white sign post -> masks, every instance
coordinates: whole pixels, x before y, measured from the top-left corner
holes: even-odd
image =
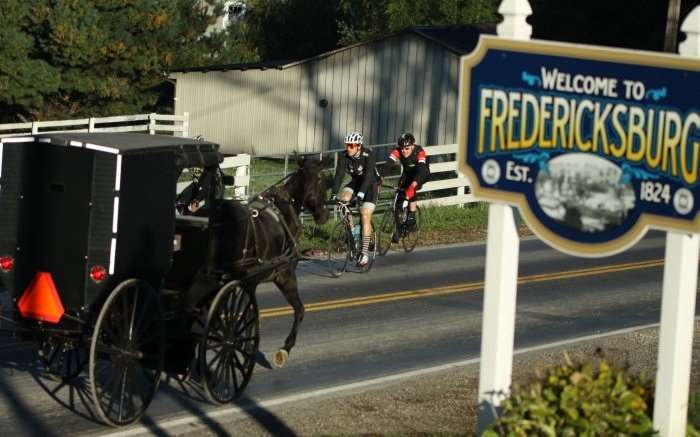
[[[490,159],[485,161],[475,152],[482,149],[469,149],[476,141],[467,136],[467,111],[470,106],[469,81],[484,57],[484,50],[465,60],[462,69],[470,68],[468,76],[464,73],[460,90],[461,114],[459,118],[460,146],[460,167],[476,181],[475,191],[484,189],[484,197],[492,201],[489,210],[479,385],[479,434],[492,422],[503,400],[509,394],[512,370],[519,248],[519,241],[512,207],[502,203],[507,189],[494,186],[501,176],[501,168],[496,160],[499,156],[486,154]],[[650,221],[647,227],[636,227],[639,238],[649,225],[667,231],[654,413],[654,426],[662,437],[684,436],[686,423],[700,243],[696,220],[691,217],[690,224],[680,222],[676,215],[668,221],[661,220],[667,212],[647,200],[644,205],[659,222]],[[498,11],[504,18],[498,29],[498,36],[518,40],[530,40],[531,28],[525,21],[532,11],[527,0],[503,0]],[[683,57],[700,58],[700,5],[686,19],[680,29],[688,36],[678,50]],[[625,60],[638,59],[642,65],[687,73],[697,71],[697,62],[680,63],[671,56],[651,63],[652,55],[624,53]],[[497,97],[498,89],[491,94],[482,94],[481,106],[473,106],[473,113],[492,117],[491,134],[505,131],[505,122],[511,119],[502,112],[495,116],[484,102]],[[602,245],[592,250],[581,243],[569,252],[584,256],[604,256],[627,247],[637,241],[632,238],[615,243],[615,247]],[[687,187],[678,189],[672,204],[677,214],[688,214],[693,208],[693,194],[697,189],[692,180]],[[579,53],[589,53],[582,58],[600,62],[600,58],[607,62],[607,56],[590,54],[591,49],[577,49]],[[543,228],[529,208],[529,217],[550,240],[556,235]],[[540,78],[522,70],[522,79],[531,86]],[[481,186],[473,168],[481,168],[484,183],[493,185],[485,189]],[[500,47],[493,38],[485,38],[485,48]],[[524,47],[523,43],[512,42],[508,47]],[[572,214],[570,224],[575,230],[576,216]],[[697,167],[697,156],[693,154],[691,159]],[[649,100],[649,95],[636,100]],[[638,176],[643,182],[647,176]],[[667,90],[663,87],[663,99]],[[528,47],[536,46],[533,41]],[[543,153],[548,161],[548,153]]]
[[[700,237],[696,234],[692,235],[673,232],[667,232],[662,301],[654,411],[653,424],[662,437],[679,436],[685,435],[689,389],[689,380],[693,339],[697,280],[698,256],[700,249]],[[679,48],[681,56],[700,57],[700,7],[696,7],[686,19],[681,29],[688,36]]]
[[[518,267],[519,257],[519,237],[514,218],[514,209],[509,205],[493,203],[489,207],[485,282],[481,340],[481,354],[479,384],[479,435],[495,418],[496,410],[509,391],[511,383]],[[532,29],[525,19],[533,12],[527,0],[503,0],[498,11],[504,18],[497,28],[498,35],[503,37],[526,40],[530,39]]]

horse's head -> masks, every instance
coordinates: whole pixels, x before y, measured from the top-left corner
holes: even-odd
[[[328,179],[322,172],[328,165],[330,160],[326,158],[320,161],[309,158],[304,158],[296,160],[299,168],[294,178],[289,181],[287,185],[295,201],[302,207],[312,214],[316,223],[321,224],[325,223],[328,219],[329,213],[325,205],[326,200],[325,195],[328,188]]]

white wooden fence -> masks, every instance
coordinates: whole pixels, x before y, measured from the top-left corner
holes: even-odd
[[[429,156],[430,168],[432,176],[432,181],[425,183],[419,193],[426,193],[434,192],[439,190],[456,189],[456,194],[434,198],[435,193],[430,194],[430,198],[417,202],[422,206],[437,206],[462,205],[476,201],[469,189],[469,184],[467,178],[457,172],[457,164],[455,156],[457,149],[456,143],[447,145],[427,146],[423,148]],[[279,172],[262,174],[255,171],[255,160],[251,164],[253,168],[246,171],[254,178],[270,177],[273,179],[282,178],[288,173],[289,163],[291,155],[264,156],[256,156],[256,158],[268,158],[284,160],[284,170]],[[343,148],[320,153],[319,155],[331,155],[334,159],[334,169],[337,164],[338,154],[344,152]],[[395,185],[400,175],[385,177],[385,182],[389,185]],[[380,144],[367,147],[374,148],[392,146],[392,144]],[[378,166],[383,165],[386,161],[378,156],[377,161]],[[250,183],[250,175],[246,181]],[[385,205],[381,204],[377,206],[383,207]]]
[[[39,121],[20,123],[0,124],[0,138],[16,136],[22,136],[46,133],[65,132],[143,132],[153,134],[167,134],[184,137],[188,136],[189,122],[189,116],[186,111],[182,116],[159,114],[155,113],[105,117],[95,117],[79,119],[50,121]]]
[[[39,121],[22,123],[0,124],[0,138],[59,132],[141,132],[153,134],[167,134],[184,137],[188,136],[189,115],[186,111],[182,116],[159,114],[155,113],[105,117],[94,117],[81,119],[50,121]],[[419,204],[436,206],[459,205],[476,201],[468,189],[468,181],[464,176],[457,174],[457,176],[443,179],[438,176],[424,185],[420,192],[424,193],[457,188],[457,194],[452,196],[434,197],[420,201]],[[251,165],[251,155],[241,154],[231,157],[227,157],[222,164],[222,169],[232,168],[235,177],[234,198],[245,199],[250,195]],[[443,155],[454,155],[457,151],[456,144],[423,147],[428,155],[433,158],[430,166],[432,175],[447,172],[457,172],[457,163],[453,157],[446,161],[434,158]],[[332,150],[323,154],[334,154],[337,163],[337,154],[344,150]],[[386,143],[369,147],[389,146]],[[284,160],[288,162],[288,155]]]
[[[249,193],[250,177],[249,172],[251,164],[251,156],[247,154],[240,154],[235,156],[226,157],[220,166],[224,170],[233,169],[234,181],[233,193],[226,193],[225,197],[240,200],[247,200]],[[184,180],[177,182],[177,191],[178,194],[192,182],[185,177]],[[183,173],[187,173],[186,169]]]
[[[421,193],[452,188],[457,188],[457,194],[453,196],[434,198],[419,201],[418,203],[422,205],[442,206],[451,205],[460,205],[477,201],[468,189],[469,185],[468,179],[457,171],[457,164],[456,157],[449,161],[439,162],[434,162],[430,163],[430,169],[432,174],[447,172],[457,172],[457,176],[452,178],[437,180],[425,183],[420,191]],[[434,156],[450,154],[456,154],[457,150],[457,144],[450,144],[448,145],[428,146],[423,148],[429,157]]]

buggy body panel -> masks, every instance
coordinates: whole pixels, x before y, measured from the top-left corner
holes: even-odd
[[[134,277],[145,280],[155,289],[160,289],[165,275],[171,266],[175,228],[174,206],[176,181],[183,168],[195,166],[207,167],[218,166],[221,158],[216,144],[185,138],[143,134],[71,133],[59,133],[0,140],[0,256],[9,255],[15,259],[15,268],[10,273],[0,274],[1,287],[14,298],[19,298],[38,271],[51,273],[66,311],[75,314],[101,304],[107,293],[123,280]],[[110,273],[105,281],[96,283],[90,279],[90,268],[96,265],[103,266]]]

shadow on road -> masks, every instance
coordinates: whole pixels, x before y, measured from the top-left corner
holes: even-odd
[[[248,416],[253,419],[266,431],[272,435],[277,436],[296,436],[297,434],[283,421],[267,409],[255,403],[255,401],[244,396],[235,403],[245,405],[241,407]]]
[[[28,404],[16,394],[15,390],[11,385],[7,383],[5,375],[0,375],[0,394],[4,400],[6,405],[11,409],[15,418],[19,419],[20,424],[23,428],[23,435],[34,435],[46,437],[51,437],[59,435],[52,432],[48,425],[43,422],[32,410],[31,406]]]
[[[167,396],[177,407],[178,411],[185,412],[194,417],[212,434],[220,436],[228,436],[232,434],[225,426],[226,420],[221,420],[225,417],[241,412],[256,421],[258,425],[268,433],[275,436],[296,436],[296,433],[274,414],[247,396],[243,396],[230,404],[216,407],[205,400],[203,388],[196,378],[182,381],[169,377],[163,381],[161,395]],[[156,429],[142,421],[143,426],[149,427],[149,431],[156,433]],[[231,407],[237,407],[241,410],[231,410]]]
[[[330,272],[327,258],[323,257],[303,257],[301,261],[297,267],[297,271],[312,275],[317,276],[328,278],[333,278]]]

